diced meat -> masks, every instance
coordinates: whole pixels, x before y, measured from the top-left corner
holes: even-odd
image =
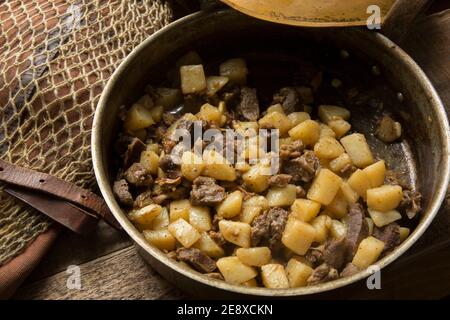
[[[153,180],[151,176],[142,165],[141,163],[134,163],[125,171],[124,176],[128,183],[137,187],[151,186],[153,182]]]
[[[324,263],[315,269],[309,278],[308,277],[307,284],[309,285],[313,285],[325,282],[334,280],[339,278],[339,274],[337,270]]]
[[[288,184],[289,184],[293,177],[287,174],[276,174],[278,175],[271,176],[268,181],[269,185],[273,187],[284,187]]]
[[[321,246],[310,248],[307,252],[305,256],[305,259],[310,263],[308,264],[314,268],[315,267],[316,267],[324,262],[323,257],[324,246],[322,244]]]
[[[357,170],[357,167],[352,164],[346,164],[340,171],[340,175],[344,177],[348,177]]]
[[[170,155],[165,155],[160,158],[159,162],[159,166],[164,173],[165,173],[167,178],[172,179],[176,179],[180,177],[181,176],[181,172],[180,165],[176,164],[173,159],[174,158]]]
[[[209,235],[218,245],[222,247],[227,243],[225,239],[220,231],[209,231]]]
[[[152,197],[152,201],[156,204],[162,205],[165,201],[169,199],[169,195],[167,194],[160,194]]]
[[[393,142],[399,138],[401,137],[402,131],[401,123],[394,121],[390,116],[384,115],[378,123],[375,131],[375,135],[381,140],[384,142],[389,143]]]
[[[348,277],[353,275],[361,271],[358,267],[351,263],[348,263],[342,271],[341,273],[341,277]]]
[[[334,268],[340,270],[346,261],[347,257],[347,242],[345,238],[337,239],[331,241],[326,244],[323,253],[323,259],[325,263]]]
[[[141,153],[145,150],[145,144],[138,138],[134,137],[130,141],[124,154],[124,167],[126,168],[133,164],[133,163],[138,161]]]
[[[306,194],[306,192],[303,187],[297,185],[296,188],[296,197],[299,198],[305,198]]]
[[[194,248],[179,248],[177,251],[177,257],[179,261],[186,262],[198,271],[204,273],[211,273],[216,269],[216,265],[215,261],[198,249]]]
[[[182,181],[181,175],[173,179],[171,178],[159,178],[154,182],[157,184],[163,189],[167,190],[168,189],[172,189],[179,185]]]
[[[293,159],[283,162],[283,172],[292,176],[292,180],[294,183],[298,183],[302,182],[307,183],[311,181],[314,177],[316,172],[320,167],[320,163],[319,159],[315,156],[314,151],[306,150],[303,155],[297,158]]]
[[[303,151],[306,148],[301,140],[297,140],[290,144],[284,144],[280,146],[280,156],[281,160],[291,159],[293,158],[297,158],[301,156]]]
[[[276,207],[270,209],[270,210],[261,214],[255,218],[252,224],[251,233],[252,245],[257,246],[260,244],[268,245],[270,249],[275,251],[280,249],[282,247],[281,238],[288,218],[289,212],[281,208]]]
[[[224,279],[222,275],[220,273],[216,272],[211,272],[213,273],[207,273],[206,276],[210,277],[210,278],[224,281]]]
[[[113,192],[117,200],[122,204],[129,207],[133,205],[133,198],[129,190],[129,187],[127,182],[124,178],[114,182],[113,188]]]
[[[240,94],[240,88],[237,86],[232,86],[226,91],[222,94],[221,99],[222,100],[226,103],[227,107],[229,106],[233,108],[233,106],[234,108],[238,102],[239,104]]]
[[[240,103],[237,108],[238,113],[247,120],[252,121],[256,121],[259,117],[259,104],[257,96],[256,89],[246,87],[242,87],[240,91]]]
[[[421,199],[422,197],[420,193],[415,191],[409,190],[403,190],[403,196],[399,206],[399,209],[405,213],[409,219],[412,219],[420,212],[421,208]]]
[[[348,260],[352,260],[353,257],[356,252],[361,241],[369,235],[369,230],[367,222],[365,218],[365,211],[362,205],[357,203],[350,206],[347,223],[348,223],[347,237],[348,253]]]
[[[134,202],[133,208],[140,208],[144,207],[153,203],[151,190],[147,190],[137,196]]]
[[[204,205],[213,206],[218,204],[224,200],[226,196],[226,193],[224,188],[216,183],[216,180],[212,178],[200,176],[195,179],[193,183],[193,187],[191,193],[191,200],[192,204],[197,205]]]
[[[396,223],[392,223],[390,224],[385,226],[381,228],[375,227],[373,232],[373,236],[378,239],[384,242],[384,246],[383,253],[385,253],[389,252],[395,248],[400,244],[400,228],[398,224]]]
[[[273,103],[275,104],[279,104],[278,103],[282,105],[283,109],[287,114],[295,111],[299,102],[299,98],[298,93],[295,88],[289,87],[285,87],[281,89],[274,95],[273,99]]]

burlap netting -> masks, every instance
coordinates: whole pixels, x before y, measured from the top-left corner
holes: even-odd
[[[103,87],[117,66],[133,48],[154,32],[170,22],[173,13],[164,0],[107,0],[103,1],[87,0],[70,1],[64,0],[9,0],[0,3],[0,157],[13,163],[49,173],[87,188],[92,187],[95,181],[91,164],[90,141],[91,125],[94,111]],[[48,228],[51,222],[43,215],[15,201],[3,193],[0,184],[0,266],[21,252],[23,248]]]

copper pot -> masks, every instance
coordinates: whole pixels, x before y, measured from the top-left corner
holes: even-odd
[[[291,44],[306,38],[342,47],[375,63],[382,69],[392,86],[403,94],[404,102],[394,112],[402,122],[408,142],[407,147],[401,143],[388,160],[404,166],[423,194],[423,210],[419,223],[407,240],[391,253],[376,263],[382,268],[397,259],[417,241],[433,220],[444,198],[449,179],[449,126],[443,105],[426,75],[408,55],[388,39],[379,33],[358,29],[330,29],[296,28],[274,24],[254,19],[231,10],[201,12],[190,15],[175,22],[157,32],[141,44],[125,59],[114,73],[103,92],[95,114],[92,142],[94,170],[102,194],[115,217],[134,241],[145,259],[168,280],[186,292],[205,297],[240,296],[299,296],[322,292],[342,287],[369,276],[369,271],[363,271],[353,276],[309,287],[286,289],[249,288],[230,284],[207,277],[169,258],[159,250],[148,244],[127,218],[114,197],[111,185],[113,177],[111,155],[119,124],[117,113],[121,104],[129,105],[141,95],[147,82],[158,83],[165,73],[161,71],[174,64],[175,59],[191,49],[206,50],[217,52],[230,49],[234,53],[238,52],[241,44],[251,41],[261,42],[268,46],[280,36],[291,39]],[[364,125],[364,117],[370,118],[372,110],[368,109],[358,121]],[[365,126],[359,125],[363,131]]]

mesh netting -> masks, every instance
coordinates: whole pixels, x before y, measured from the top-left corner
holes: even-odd
[[[86,188],[93,187],[95,180],[91,164],[90,143],[91,125],[94,111],[103,87],[117,66],[132,49],[151,34],[168,23],[172,16],[169,6],[162,0],[96,0],[17,0],[9,0],[0,4],[0,158],[16,164],[52,174]],[[0,184],[0,266],[17,254],[38,235],[46,230],[51,222],[43,215],[17,202],[2,192]]]

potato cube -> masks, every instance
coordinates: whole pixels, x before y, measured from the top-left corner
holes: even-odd
[[[270,207],[277,207],[290,206],[294,202],[296,198],[297,188],[295,185],[290,184],[284,187],[274,187],[270,188],[266,196]]]
[[[289,288],[289,282],[283,265],[279,264],[268,264],[261,267],[261,278],[263,285],[267,288]]]
[[[219,153],[214,150],[205,150],[203,154],[203,159],[205,166],[202,173],[207,176],[214,178],[218,180],[230,181],[234,181],[236,178],[236,173],[234,167]]]
[[[320,105],[318,109],[318,113],[320,120],[324,123],[328,125],[329,122],[333,120],[338,119],[348,120],[350,117],[350,111],[347,109],[338,106],[330,105]]]
[[[359,133],[353,133],[353,134],[343,137],[340,141],[352,161],[354,165],[360,168],[363,168],[373,163],[374,159],[372,153],[368,144],[367,143],[364,135]]]
[[[320,127],[317,121],[311,120],[305,120],[293,128],[289,130],[289,135],[292,139],[297,140],[302,140],[303,143],[308,146],[312,146],[319,140],[320,136]]]
[[[410,229],[405,227],[400,227],[400,241],[402,242],[406,240],[410,233]]]
[[[161,229],[159,230],[145,230],[143,231],[143,235],[147,242],[162,250],[174,250],[176,245],[176,240],[172,235],[167,229]]]
[[[162,108],[168,109],[172,108],[182,103],[183,99],[182,92],[178,89],[169,88],[165,88],[161,87],[162,88],[158,88],[154,89],[153,96],[155,100],[154,101],[155,105],[162,106],[164,107]]]
[[[190,247],[200,239],[200,233],[191,225],[183,219],[179,217],[179,219],[171,223],[168,227],[169,232],[185,247],[188,248]]]
[[[187,198],[182,200],[176,200],[171,202],[169,206],[170,223],[171,222],[173,222],[181,218],[188,222],[189,222],[189,214],[191,206],[190,202]]]
[[[205,232],[201,232],[201,236],[199,240],[192,246],[200,250],[207,255],[213,258],[219,258],[224,256],[224,251],[209,235]]]
[[[149,151],[145,150],[141,153],[140,158],[140,162],[142,165],[146,170],[148,172],[153,175],[156,175],[158,171],[159,165],[159,156],[153,151]]]
[[[240,284],[243,286],[250,287],[258,287],[258,284],[255,278],[254,278],[252,279],[251,279]]]
[[[327,137],[335,138],[336,136],[335,132],[328,126],[322,123],[320,123],[320,138]]]
[[[166,207],[162,207],[161,213],[153,219],[152,226],[152,230],[156,230],[165,229],[167,228],[170,222],[169,217],[168,209]]]
[[[269,203],[266,197],[258,195],[254,195],[256,196],[253,196],[244,201],[244,206],[256,206],[260,207],[265,210],[269,208]]]
[[[387,185],[383,185],[383,186],[367,190],[367,203],[368,207],[375,210],[385,212],[397,208],[399,204],[402,199],[403,194],[401,186]]]
[[[161,205],[154,204],[150,204],[140,209],[131,211],[128,215],[128,217],[133,224],[140,230],[152,229],[153,220],[161,213],[162,209]]]
[[[339,219],[347,215],[348,211],[348,204],[345,198],[340,190],[339,190],[332,202],[328,205],[326,206],[326,210],[331,217]]]
[[[216,264],[219,270],[223,276],[226,282],[236,284],[240,284],[256,277],[257,276],[257,272],[254,267],[248,266],[241,262],[239,258],[234,256],[230,256],[228,257],[224,257],[219,259]]]
[[[281,137],[287,134],[288,132],[291,128],[291,123],[289,119],[284,113],[280,113],[280,112],[275,111],[265,115],[265,116],[258,120],[258,125],[259,123],[260,128],[274,128],[279,130],[279,134]]]
[[[312,275],[313,269],[309,266],[295,259],[290,259],[287,265],[285,270],[288,278],[290,287],[293,288],[298,287],[302,287],[307,285],[307,279]]]
[[[243,196],[241,191],[237,190],[229,194],[224,200],[224,201],[217,206],[216,209],[218,215],[224,218],[231,218],[237,216],[241,211],[243,199]]]
[[[273,113],[274,112],[278,112],[282,114],[285,114],[285,112],[281,104],[277,104],[273,105],[267,108],[266,113],[267,114]]]
[[[288,119],[290,120],[291,124],[291,128],[296,126],[301,123],[307,120],[310,120],[310,115],[306,112],[293,112],[288,115]]]
[[[299,255],[303,255],[307,252],[315,238],[316,229],[311,225],[296,218],[290,217],[287,222],[285,229],[282,236],[282,243],[288,248],[294,252]]]
[[[347,228],[345,224],[338,220],[333,219],[331,222],[330,230],[329,230],[332,237],[336,239],[339,239],[345,237],[347,233]]]
[[[256,217],[264,210],[268,209],[269,207],[267,199],[263,196],[254,196],[243,202],[242,209],[242,210],[239,216],[239,221],[251,224]]]
[[[365,269],[377,261],[378,258],[382,252],[384,248],[384,243],[381,241],[371,236],[363,240],[362,240],[354,257],[353,258],[352,263],[356,266],[361,269]]]
[[[217,125],[220,125],[222,120],[222,115],[223,115],[217,107],[215,107],[208,103],[201,105],[200,111],[197,114],[198,119],[208,121],[206,122],[211,122]]]
[[[268,180],[270,176],[264,173],[269,169],[261,163],[252,166],[246,173],[242,175],[243,180],[245,184],[251,191],[255,192],[260,193],[264,191],[269,187]]]
[[[226,240],[238,246],[247,248],[250,247],[251,237],[251,227],[249,224],[241,222],[232,221],[224,220],[219,221],[219,229]]]
[[[385,179],[385,175],[386,169],[384,160],[380,160],[373,164],[368,166],[362,170],[366,173],[367,178],[368,177],[371,188],[375,188],[380,186],[383,185]]]
[[[232,82],[239,85],[246,85],[247,76],[248,72],[245,60],[240,58],[232,59],[223,62],[219,67],[220,75],[228,78]]]
[[[342,178],[341,178],[328,169],[321,169],[315,178],[308,192],[307,197],[308,199],[316,201],[324,205],[328,205],[332,202],[336,195],[339,189],[342,182]]]
[[[340,173],[340,172],[344,167],[352,164],[351,160],[347,153],[343,153],[329,163],[329,166],[332,171],[336,173]]]
[[[146,108],[139,104],[134,104],[128,111],[125,118],[124,127],[127,131],[131,132],[141,130],[139,129],[144,129],[154,124],[155,122],[153,119],[152,114],[149,109]]]
[[[240,248],[236,250],[236,256],[245,264],[251,266],[262,266],[269,263],[272,260],[271,251],[268,247],[254,247],[252,248]]]
[[[343,181],[340,188],[340,191],[342,195],[347,202],[348,204],[352,204],[356,203],[360,196],[359,195],[355,190],[353,190],[347,181]]]
[[[192,181],[199,176],[200,176],[205,166],[204,162],[202,157],[190,151],[185,151],[187,152],[184,152],[181,158],[181,172],[184,178],[188,179],[188,180]]]
[[[253,130],[255,133],[258,132],[259,126],[257,122],[255,121],[239,121],[233,123],[233,129],[235,129],[239,134],[244,135],[249,130]]]
[[[350,123],[342,119],[334,119],[329,122],[328,125],[335,133],[338,139],[344,136],[349,130],[350,132],[351,127]]]
[[[211,217],[210,214],[209,209],[208,207],[198,206],[191,206],[190,210],[189,211],[189,223],[199,231],[209,231],[212,227]]]
[[[391,210],[386,212],[382,212],[372,209],[369,208],[368,211],[370,216],[373,221],[374,224],[378,227],[382,227],[389,224],[402,218],[400,213],[396,210]]]
[[[206,90],[206,80],[204,72],[203,65],[186,65],[180,67],[181,86],[183,94],[187,94],[201,92]]]
[[[334,159],[338,157],[342,154],[344,153],[344,149],[339,142],[335,139],[331,137],[324,137],[319,139],[319,141],[315,144],[314,149],[314,153],[315,153],[317,157],[327,159]]]
[[[310,200],[306,199],[296,199],[292,205],[291,208],[291,215],[296,218],[305,222],[308,222],[315,218],[318,214],[320,210],[321,206],[321,204],[315,201]]]
[[[357,193],[364,199],[366,199],[366,193],[369,188],[370,190],[370,182],[366,174],[363,170],[358,169],[352,174],[348,180],[348,185]]]
[[[159,105],[160,106],[156,106],[151,109],[150,110],[151,115],[153,119],[155,122],[156,123],[160,121],[161,121],[163,112],[164,110],[163,106]]]
[[[227,77],[221,76],[210,76],[206,78],[207,91],[206,92],[208,96],[213,96],[219,91],[227,84],[229,80]]]
[[[332,220],[329,216],[325,215],[321,215],[312,220],[311,225],[315,230],[315,235],[314,242],[323,243],[327,240],[328,232],[331,226]]]

